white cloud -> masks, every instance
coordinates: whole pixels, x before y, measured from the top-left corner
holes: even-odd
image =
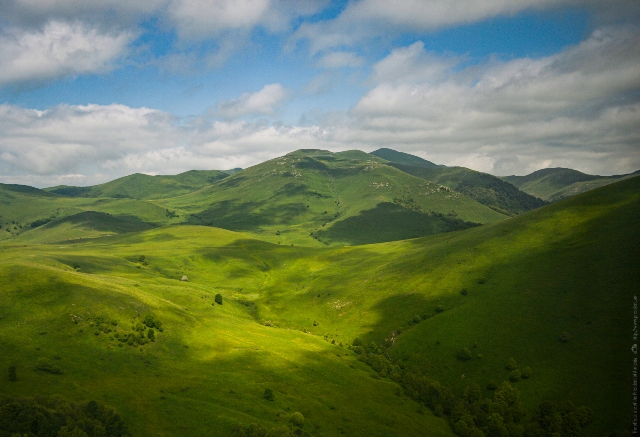
[[[402,65],[415,65],[414,60],[426,56],[420,44],[396,50],[374,68],[373,78],[386,80],[367,93],[351,111],[351,127],[349,135],[371,145],[394,145],[407,151],[429,151],[430,159],[445,163],[468,162],[468,156],[475,156],[476,169],[498,173],[518,173],[550,160],[553,166],[567,165],[594,172],[614,173],[623,168],[626,172],[640,168],[640,104],[632,96],[637,96],[640,89],[640,47],[637,43],[640,32],[635,28],[605,28],[597,31],[580,45],[553,56],[537,60],[523,59],[477,67],[450,76],[445,80],[431,81],[407,68],[410,74],[404,75]]]
[[[345,67],[356,67],[362,65],[365,59],[353,52],[346,52],[338,51],[336,52],[331,52],[323,55],[321,59],[317,63],[317,67],[331,69]]]
[[[372,38],[393,36],[404,31],[427,32],[451,26],[473,23],[499,16],[508,16],[529,10],[549,10],[569,6],[577,6],[590,9],[598,21],[635,23],[640,17],[640,3],[634,0],[612,0],[605,2],[596,0],[406,0],[399,2],[384,0],[361,0],[350,2],[340,15],[334,19],[311,23],[303,23],[292,37],[292,44],[300,40],[308,40],[311,54],[338,47],[350,47],[360,45]]]
[[[272,115],[287,96],[287,91],[279,83],[265,85],[261,90],[254,93],[243,93],[238,99],[234,99],[219,103],[216,108],[217,114],[228,119],[232,119],[248,115]]]
[[[416,154],[437,163],[465,166],[497,174],[524,174],[543,167],[564,166],[595,174],[625,173],[640,169],[640,71],[637,67],[640,59],[639,28],[605,27],[595,32],[581,44],[550,57],[490,63],[467,68],[444,77],[429,70],[437,64],[449,69],[452,59],[439,60],[426,52],[420,43],[397,49],[375,66],[370,80],[380,81],[347,113],[316,114],[302,126],[281,126],[262,121],[214,121],[204,115],[199,118],[180,120],[162,111],[118,105],[60,106],[44,111],[0,104],[0,181],[52,186],[63,181],[103,182],[129,173],[172,174],[191,169],[245,167],[304,147],[334,150],[358,149],[369,151],[385,146]],[[269,84],[261,90],[218,105],[218,112],[230,119],[245,115],[274,113],[287,96],[281,84]]]
[[[103,34],[78,22],[71,24],[53,21],[45,25],[42,31],[34,31],[12,28],[6,30],[0,34],[0,84],[21,84],[31,82],[44,82],[81,74],[105,72],[113,68],[113,63],[125,54],[129,43],[133,38],[133,33],[125,32],[113,34]]]

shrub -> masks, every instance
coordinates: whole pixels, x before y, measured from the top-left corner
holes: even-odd
[[[362,344],[362,340],[358,337],[357,337],[353,340],[352,345],[355,346],[361,346]]]
[[[36,365],[36,369],[39,370],[45,371],[54,374],[62,374],[63,372],[61,368],[53,364],[49,359],[43,357],[38,359]]]
[[[155,340],[155,335],[154,330],[150,328],[147,333],[147,336],[150,341],[154,342]]]
[[[267,400],[272,401],[274,401],[274,394],[272,390],[273,389],[267,388],[264,391],[263,397]]]
[[[438,305],[435,309],[436,312],[439,313],[443,312],[445,309],[443,305]]]
[[[486,278],[482,277],[483,278],[479,278],[477,282],[479,283],[477,284],[485,284],[487,282]]]
[[[470,360],[472,357],[471,351],[466,347],[464,347],[457,350],[457,358],[461,360],[466,361]]]
[[[490,380],[486,387],[488,391],[489,390],[496,390],[497,388],[497,384],[495,380]]]
[[[8,368],[8,374],[9,380],[13,382],[17,380],[16,367],[15,365],[10,365]]]
[[[514,369],[510,374],[509,378],[512,382],[516,382],[520,380],[522,376],[521,372],[517,369]]]
[[[290,423],[294,426],[298,428],[303,428],[304,424],[304,416],[299,412],[294,412],[291,417],[290,419]]]
[[[532,373],[532,371],[531,367],[525,367],[522,371],[522,375],[521,375],[523,379],[527,379],[531,377]]]
[[[223,304],[223,300],[221,294],[216,294],[214,299],[217,304],[221,305]]]
[[[460,293],[460,294],[464,296],[468,295],[468,293],[467,289],[462,289]]]
[[[511,359],[508,359],[505,366],[506,370],[511,371],[517,369],[517,363],[513,358],[509,358]]]
[[[571,337],[570,333],[566,332],[564,332],[560,335],[559,340],[559,341],[564,342],[566,342],[565,343],[570,341]]]

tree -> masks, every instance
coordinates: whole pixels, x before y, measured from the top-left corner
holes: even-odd
[[[508,359],[505,366],[506,370],[511,371],[517,369],[517,363],[513,358],[509,358],[511,359]]]
[[[16,367],[15,365],[10,365],[8,369],[8,376],[10,381],[12,381],[12,382],[17,380]]]
[[[217,304],[222,305],[223,303],[222,295],[217,293],[214,299]]]
[[[464,361],[470,360],[472,358],[472,354],[470,350],[466,347],[462,347],[464,348],[460,348],[457,352],[457,358]]]
[[[299,412],[294,412],[291,417],[290,419],[290,423],[294,426],[298,428],[303,428],[305,419],[303,415]]]
[[[272,390],[273,389],[267,388],[264,391],[263,397],[267,400],[272,401],[274,401],[274,394]]]

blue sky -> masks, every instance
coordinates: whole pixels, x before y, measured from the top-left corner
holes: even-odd
[[[525,174],[543,167],[569,167],[590,173],[617,174],[640,169],[640,102],[640,6],[633,0],[615,0],[602,7],[595,1],[547,0],[407,0],[400,2],[373,0],[346,1],[226,0],[114,0],[38,2],[14,0],[0,4],[0,133],[0,181],[38,186],[95,184],[130,173],[173,174],[192,169],[246,167],[300,148],[319,148],[331,150],[394,148],[446,165],[461,165],[498,175]]]

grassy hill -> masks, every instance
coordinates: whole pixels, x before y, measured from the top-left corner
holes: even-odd
[[[422,158],[409,154],[386,148],[382,148],[370,153],[373,155],[393,163],[423,168],[439,168],[445,166],[440,166]]]
[[[18,381],[0,378],[0,392],[10,394],[59,393],[72,400],[95,398],[116,407],[135,435],[228,435],[235,424],[257,422],[266,427],[286,424],[295,410],[304,414],[306,435],[359,436],[452,435],[447,421],[415,402],[384,372],[363,362],[347,346],[358,336],[378,361],[404,367],[404,378],[415,375],[446,384],[460,398],[468,384],[479,384],[482,398],[494,396],[486,383],[510,379],[504,364],[512,357],[520,369],[531,367],[531,377],[514,382],[529,420],[535,407],[545,400],[561,403],[567,400],[594,410],[589,436],[625,426],[631,419],[631,354],[629,349],[634,297],[640,277],[637,264],[640,259],[640,178],[629,179],[490,225],[410,240],[339,248],[292,247],[255,240],[252,236],[208,227],[183,225],[54,244],[16,243],[27,235],[0,244],[0,368],[17,365]],[[333,176],[333,185],[343,197],[348,189],[339,182],[341,172],[361,172],[356,163],[331,167],[332,161],[303,153],[274,162],[291,173],[315,166]],[[137,327],[150,314],[163,323],[153,342],[130,345],[130,334],[139,339]],[[249,169],[244,178],[261,175],[264,186],[278,186],[283,174],[263,173],[266,167]],[[62,375],[40,370],[42,358],[63,370]],[[309,176],[300,176],[309,190],[325,191]],[[217,184],[240,186],[247,180],[230,177]],[[470,360],[457,358],[462,347],[470,350]],[[53,232],[49,225],[33,229],[32,234]],[[263,398],[265,388],[273,389],[275,401]],[[223,296],[223,305],[214,304],[215,294]],[[107,222],[107,216],[88,217]],[[398,171],[387,166],[388,176]]]
[[[516,186],[525,192],[550,202],[555,201],[597,188],[624,179],[635,176],[638,172],[626,175],[604,176],[589,175],[575,170],[564,168],[549,168],[539,170],[525,176],[508,176],[502,177],[502,179]]]
[[[45,189],[46,191],[64,196],[77,197],[100,197],[146,199],[158,199],[182,195],[204,187],[228,176],[229,172],[210,170],[194,170],[175,175],[166,175],[152,176],[138,173],[130,175],[102,184],[90,187],[59,186]]]
[[[36,234],[33,238],[39,239],[44,238],[51,242],[61,239],[85,238],[91,235],[102,235],[102,233],[84,232],[95,227],[91,222],[107,220],[111,223],[111,232],[126,232],[145,229],[174,222],[179,219],[168,214],[166,208],[151,201],[123,198],[102,198],[68,197],[26,186],[0,184],[0,241],[17,238],[24,234],[32,235],[34,229],[49,224],[46,228],[49,232]],[[89,217],[87,226],[81,226],[70,217],[76,217],[82,222]],[[65,229],[64,235],[57,235],[61,229]],[[84,216],[80,213],[90,213]],[[26,239],[32,238],[25,235]]]
[[[446,186],[471,198],[482,204],[487,206],[498,212],[511,216],[527,212],[545,205],[544,201],[520,190],[510,183],[504,181],[497,177],[462,167],[424,168],[415,166],[393,163],[393,166],[411,175]]]
[[[389,165],[387,161],[359,151],[334,153],[320,150],[300,150],[240,171],[202,190],[164,201],[168,208],[176,211],[182,217],[189,216],[188,223],[201,224],[250,233],[268,241],[288,245],[320,246],[324,244],[359,244],[417,237],[472,226],[466,222],[487,223],[499,221],[507,217],[451,189],[412,176]],[[367,230],[372,223],[377,223],[378,229]]]

